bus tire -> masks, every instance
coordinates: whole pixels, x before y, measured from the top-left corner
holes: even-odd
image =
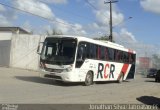
[[[56,84],[61,85],[65,84],[66,83],[60,80],[54,80]]]
[[[86,76],[84,84],[86,86],[92,85],[93,83],[93,75],[91,71],[89,71]]]
[[[117,81],[118,83],[122,83],[123,81],[124,75],[125,74],[121,73]]]
[[[157,78],[155,78],[155,82],[158,82]]]

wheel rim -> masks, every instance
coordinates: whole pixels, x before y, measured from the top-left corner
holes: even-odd
[[[88,73],[86,77],[86,84],[88,85],[92,84],[92,74],[90,73]]]
[[[120,81],[121,83],[123,80],[123,76],[121,74]]]
[[[122,82],[123,80],[123,74],[121,74],[121,75],[118,82]]]

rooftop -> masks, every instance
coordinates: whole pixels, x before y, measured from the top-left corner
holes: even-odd
[[[24,28],[18,27],[0,27],[0,32],[4,31],[8,32],[8,31],[13,33],[20,34],[32,34],[26,30],[22,29]]]

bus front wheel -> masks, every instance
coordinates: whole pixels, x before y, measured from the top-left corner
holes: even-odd
[[[92,85],[93,83],[93,75],[91,71],[89,71],[86,76],[84,84],[86,86]]]

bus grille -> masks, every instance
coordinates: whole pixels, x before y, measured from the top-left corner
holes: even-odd
[[[63,72],[63,69],[57,69],[45,68],[46,71],[59,73]]]
[[[46,74],[44,77],[57,79],[61,80],[63,79],[59,76],[52,75]]]

